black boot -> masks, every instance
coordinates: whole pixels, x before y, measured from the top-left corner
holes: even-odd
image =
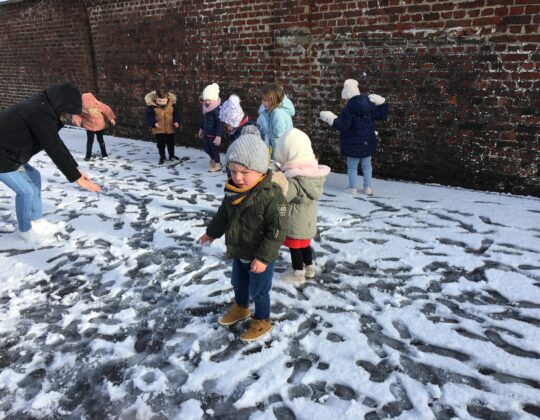
[[[106,149],[105,144],[102,140],[101,142],[99,142],[100,149],[101,151],[102,159],[107,159],[108,157]]]

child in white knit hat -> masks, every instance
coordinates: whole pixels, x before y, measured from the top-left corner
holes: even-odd
[[[323,121],[340,131],[340,141],[341,153],[346,156],[349,187],[345,191],[355,195],[357,191],[357,179],[359,162],[362,168],[364,192],[367,196],[373,196],[372,183],[372,170],[371,157],[377,148],[377,133],[374,127],[374,120],[386,120],[389,110],[388,105],[383,97],[375,94],[361,95],[358,86],[358,82],[353,79],[347,79],[342,90],[342,99],[349,101],[338,117],[330,111],[321,111],[320,116]]]
[[[285,191],[285,197],[289,204],[289,226],[284,245],[290,248],[292,267],[291,272],[281,277],[282,281],[299,284],[303,283],[306,278],[314,278],[316,273],[311,242],[317,231],[317,201],[322,194],[325,181],[330,171],[329,166],[319,165],[312,148],[311,142],[307,134],[293,127],[278,139],[275,155],[275,163],[288,180],[288,187]]]
[[[235,141],[241,134],[242,128],[247,125],[254,125],[255,123],[249,119],[249,118],[244,112],[240,104],[241,100],[237,95],[233,94],[223,104],[220,109],[219,116],[220,119],[227,129],[229,136],[229,144]]]
[[[199,240],[202,245],[226,234],[227,256],[233,259],[232,274],[231,279],[234,291],[234,302],[229,311],[218,320],[219,324],[225,326],[232,325],[251,316],[250,327],[240,336],[243,341],[248,342],[261,338],[270,332],[272,328],[270,317],[270,293],[275,261],[279,254],[279,249],[285,238],[287,227],[287,203],[279,185],[273,182],[271,172],[268,168],[268,155],[267,148],[256,131],[243,134],[229,146],[226,157],[231,176],[225,187],[225,197],[216,214]],[[255,302],[255,309],[253,316],[248,306],[251,299]]]
[[[243,134],[243,129],[250,126],[257,128],[262,139],[264,134],[259,126],[254,121],[250,120],[247,114],[245,114],[240,104],[241,100],[238,96],[233,94],[229,98],[228,100],[224,102],[220,109],[219,118],[225,126],[229,135],[229,145],[233,143],[238,138]],[[227,176],[230,177],[230,173],[227,168]]]
[[[201,98],[203,118],[199,134],[199,138],[203,139],[205,152],[209,155],[210,161],[209,172],[221,171],[221,167],[219,149],[223,132],[223,125],[219,118],[221,100],[219,96],[219,84],[213,83],[205,87],[202,93]]]

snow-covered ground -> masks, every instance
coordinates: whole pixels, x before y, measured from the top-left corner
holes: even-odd
[[[230,262],[225,259],[223,239],[203,249],[196,242],[222,199],[225,173],[207,173],[208,159],[202,151],[176,148],[181,161],[159,167],[155,144],[106,136],[110,160],[83,162],[85,135],[83,130],[65,129],[60,133],[82,166],[107,192],[90,194],[67,182],[44,153],[31,160],[42,171],[44,207],[47,219],[59,225],[55,240],[33,250],[16,236],[12,192],[0,184],[0,418],[175,419],[223,418],[278,419],[374,419],[391,417],[406,419],[518,419],[540,416],[540,199],[401,182],[375,181],[373,198],[353,197],[341,191],[346,185],[345,175],[331,174],[319,207],[319,233],[314,243],[320,275],[299,289],[278,279],[290,265],[289,251],[283,247],[271,293],[274,330],[266,340],[245,345],[238,338],[246,323],[228,329],[217,325],[217,318],[231,303]]]

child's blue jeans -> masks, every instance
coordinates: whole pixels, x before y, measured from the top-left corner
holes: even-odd
[[[254,273],[250,271],[251,262],[244,263],[238,259],[233,259],[232,276],[232,284],[234,289],[235,301],[240,307],[248,307],[250,297],[254,302],[255,306],[255,310],[253,318],[266,320],[270,318],[270,290],[272,285],[272,281],[275,262],[268,264],[265,271],[261,273]]]
[[[363,158],[359,158],[347,157],[347,170],[349,181],[349,188],[356,188],[357,182],[358,167],[359,163],[361,163],[363,178],[363,184],[364,188],[372,186],[372,171],[371,156]]]
[[[41,182],[41,177],[39,171],[28,164],[23,164],[25,171],[16,171],[4,173],[0,173],[0,180],[16,193],[15,202],[17,222],[19,230],[23,232],[29,231],[32,227],[31,221],[42,218]]]

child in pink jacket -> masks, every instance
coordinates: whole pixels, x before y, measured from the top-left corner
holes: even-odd
[[[107,105],[97,100],[92,93],[84,93],[82,96],[82,113],[79,115],[73,115],[72,121],[75,125],[80,126],[82,125],[86,130],[87,136],[87,147],[85,161],[89,161],[92,156],[92,150],[95,133],[101,150],[102,159],[107,159],[107,154],[103,137],[103,131],[105,128],[105,117],[114,127],[116,118],[111,108]]]

